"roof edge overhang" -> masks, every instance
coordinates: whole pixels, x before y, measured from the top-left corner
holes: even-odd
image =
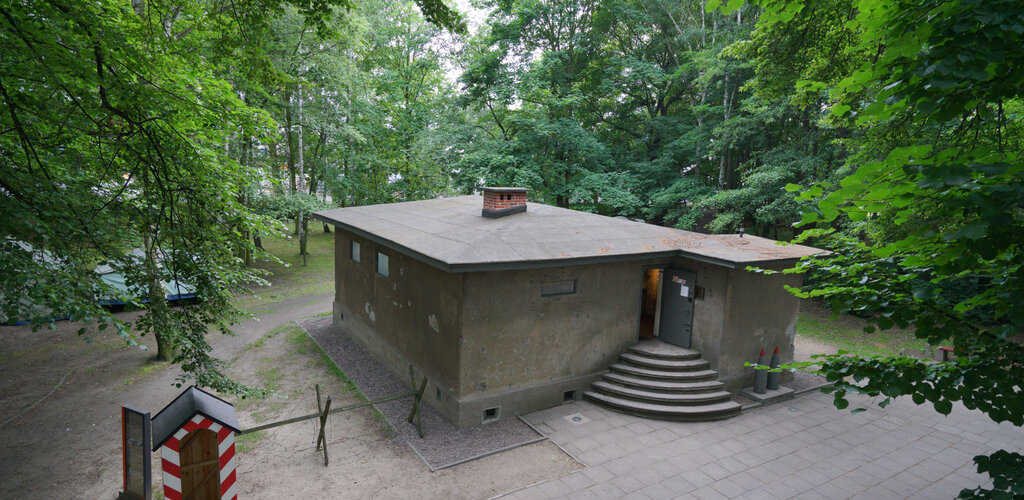
[[[199,387],[192,385],[181,393],[155,415],[150,419],[151,425],[166,411],[173,407],[176,403],[193,389],[217,400],[232,408],[234,405]],[[241,429],[230,423],[223,421],[223,419],[215,417],[197,408],[186,418],[186,421],[192,418],[196,415],[201,415],[235,432],[241,432]],[[162,429],[161,435],[152,434],[152,450],[156,451],[172,437],[182,427],[178,426],[171,432],[166,434],[167,429]]]
[[[200,410],[197,410],[188,417],[188,419],[192,419],[196,414],[217,423],[223,427],[227,428],[236,433],[240,433],[242,430],[230,424],[224,422],[219,419],[208,414]],[[153,451],[156,451],[175,435],[178,429],[174,429],[176,431],[160,439],[158,443],[155,439],[152,447]]]
[[[759,261],[737,262],[710,257],[679,249],[643,253],[540,260],[472,263],[468,264],[448,263],[421,253],[382,237],[361,229],[314,212],[310,216],[317,220],[346,230],[380,245],[418,260],[441,270],[454,273],[518,270],[591,264],[643,260],[648,259],[679,257],[723,267],[744,269],[748,266],[772,266],[797,263],[801,258],[790,258]]]

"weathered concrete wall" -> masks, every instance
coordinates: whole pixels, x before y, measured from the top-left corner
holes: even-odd
[[[444,272],[352,234],[339,228],[336,232],[335,272],[336,276],[336,296],[334,306],[334,323],[351,335],[370,352],[403,379],[407,378],[407,365],[411,363],[431,380],[425,400],[450,419],[455,419],[454,397],[458,387],[460,308],[463,275]],[[384,252],[389,258],[389,277],[377,273],[377,251]],[[350,243],[353,239],[361,244],[361,263],[356,263],[350,259]],[[437,399],[435,388],[441,390],[442,397]]]
[[[644,261],[514,271],[470,273],[466,276],[464,290],[460,387],[459,393],[465,401],[458,425],[474,425],[480,422],[488,404],[501,405],[501,418],[562,403],[564,392],[583,389],[630,345],[636,342],[642,290]],[[542,282],[576,280],[576,293],[542,297]]]
[[[764,275],[678,258],[524,270],[468,273],[447,273],[339,229],[336,233],[336,283],[335,322],[404,380],[410,363],[431,380],[424,400],[460,428],[482,424],[486,408],[499,408],[498,419],[561,404],[567,392],[578,397],[628,346],[637,342],[644,268],[665,267],[694,271],[705,298],[695,299],[691,348],[700,351],[730,390],[736,391],[752,382],[752,370],[743,366],[745,361],[754,361],[761,346],[770,351],[778,344],[784,361],[791,361],[799,301],[784,291],[783,285],[799,286],[803,278],[793,275]],[[542,282],[576,280],[575,294],[541,296]],[[376,255],[379,250],[390,256],[390,274],[387,278],[376,273]],[[361,263],[351,261],[350,242],[354,240],[361,244]]]
[[[725,306],[728,294],[729,269],[720,266],[693,261],[686,259],[677,258],[672,261],[671,267],[682,270],[692,271],[696,273],[696,286],[704,289],[704,299],[694,299],[694,307],[691,340],[691,348],[702,353],[702,358],[708,360],[712,369],[718,370],[718,360],[721,354],[721,340],[725,324]]]
[[[774,348],[778,345],[781,361],[785,363],[793,361],[795,329],[799,310],[799,299],[785,291],[784,285],[798,287],[802,285],[802,275],[776,274],[766,275],[733,268],[728,273],[729,288],[725,308],[725,321],[720,343],[717,369],[728,390],[736,391],[753,384],[753,369],[744,367],[744,362],[756,362],[760,349],[764,348],[769,359]],[[783,381],[791,377],[785,372]]]

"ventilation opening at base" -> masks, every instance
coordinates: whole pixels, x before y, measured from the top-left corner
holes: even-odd
[[[483,422],[488,422],[498,420],[500,412],[500,407],[496,407],[494,408],[489,408],[484,410],[483,415]]]
[[[565,391],[563,394],[563,402],[571,402],[576,400],[576,392],[575,390],[571,390],[569,391]]]

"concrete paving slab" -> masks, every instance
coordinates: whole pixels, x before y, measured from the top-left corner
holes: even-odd
[[[661,484],[654,484],[656,485],[648,486],[641,491],[653,500],[674,500],[677,495],[672,490]]]
[[[568,498],[760,498],[833,498],[953,498],[964,488],[975,488],[989,479],[974,472],[973,456],[1001,449],[1024,451],[1024,429],[992,423],[985,415],[956,405],[949,418],[935,413],[930,406],[921,407],[901,398],[883,410],[870,405],[868,398],[851,397],[851,407],[866,406],[868,410],[857,415],[833,409],[831,396],[810,392],[784,404],[758,408],[728,420],[710,423],[656,422],[610,412],[598,413],[593,405],[584,401],[568,403],[563,410],[538,412],[525,417],[529,422],[548,423],[572,413],[582,413],[592,420],[581,434],[556,432],[548,437],[557,445],[579,451],[587,467],[560,480],[569,491]],[[969,440],[949,434],[949,426],[971,429]],[[542,485],[535,485],[515,492],[517,496],[527,498]],[[592,431],[594,423],[605,430]]]

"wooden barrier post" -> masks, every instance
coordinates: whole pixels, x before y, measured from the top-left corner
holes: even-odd
[[[413,407],[407,420],[410,424],[416,416],[416,425],[420,438],[424,437],[422,425],[422,410],[420,404],[429,379],[425,375],[417,391],[405,393],[383,398],[354,404],[331,410],[331,397],[328,396],[324,405],[321,397],[319,384],[315,385],[318,411],[312,414],[300,416],[237,431],[239,435],[247,434],[316,418],[320,420],[320,427],[317,439],[317,451],[323,446],[325,466],[329,465],[326,437],[326,421],[329,414],[343,412],[409,397],[414,397]],[[415,381],[413,367],[409,365],[412,386],[415,387]]]
[[[321,399],[319,384],[316,384],[315,386],[317,402],[318,414],[323,414],[323,407]],[[321,443],[324,439],[324,431],[322,425],[318,435],[316,446],[316,450],[320,450]]]
[[[329,461],[325,431],[325,427],[331,404],[331,397],[328,396],[320,418],[320,431],[318,441],[323,441],[323,450],[325,467],[329,465]]]
[[[415,416],[417,420],[416,424],[419,436],[423,439],[424,435],[422,428],[422,420],[421,416],[422,412],[420,408],[420,403],[427,384],[427,379],[425,375],[419,389],[414,395],[414,404],[407,420],[407,422],[412,423],[413,417]],[[411,372],[411,365],[410,370]]]

